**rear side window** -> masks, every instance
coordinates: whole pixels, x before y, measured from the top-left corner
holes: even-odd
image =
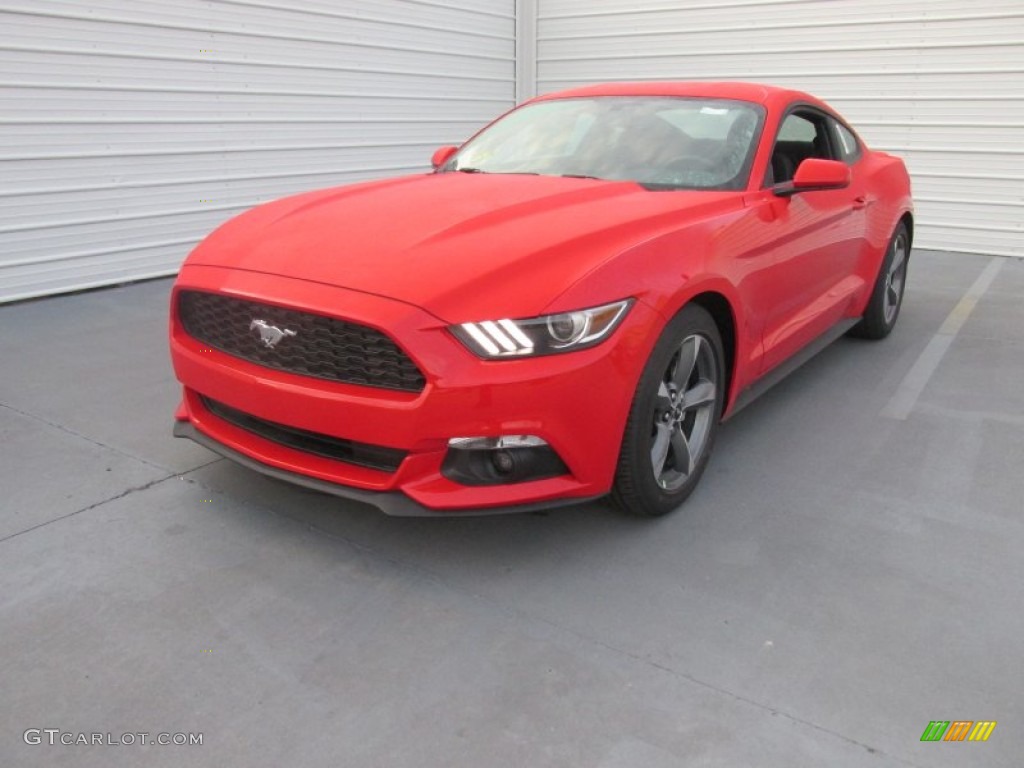
[[[839,150],[840,151],[841,159],[848,163],[852,163],[859,159],[861,153],[861,149],[858,141],[855,135],[844,125],[837,121],[833,121]]]

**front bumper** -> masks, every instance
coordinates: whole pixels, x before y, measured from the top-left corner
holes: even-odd
[[[478,359],[448,332],[446,324],[419,308],[381,297],[285,277],[188,264],[180,273],[171,304],[182,288],[211,291],[338,317],[379,329],[393,338],[426,374],[427,384],[421,393],[408,393],[309,378],[252,364],[203,345],[185,333],[172,312],[171,355],[177,377],[184,385],[184,400],[176,415],[175,434],[193,439],[242,464],[277,477],[373,505],[390,514],[430,514],[437,511],[475,512],[523,510],[596,498],[610,491],[627,412],[658,321],[654,312],[638,301],[611,339],[589,350],[533,359],[486,361]],[[565,475],[502,485],[466,486],[441,475],[449,438],[531,434],[546,440],[570,470]],[[406,451],[397,471],[387,472],[312,454],[268,440],[217,417],[205,406],[204,396],[264,420],[343,439]]]
[[[437,516],[441,511],[427,508],[399,491],[386,492],[365,490],[329,482],[262,463],[228,447],[205,435],[187,421],[176,421],[173,428],[173,436],[189,439],[234,462],[270,477],[328,494],[370,505],[391,516],[414,517]],[[569,498],[536,503],[484,508],[472,510],[461,510],[459,514],[471,514],[475,515],[492,514],[522,513],[576,504],[589,499],[583,498]]]

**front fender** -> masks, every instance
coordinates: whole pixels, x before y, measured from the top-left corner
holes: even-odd
[[[730,386],[726,404],[728,408],[741,389],[749,384],[761,354],[761,330],[743,310],[738,289],[728,277],[715,271],[712,265],[724,263],[714,255],[719,245],[713,233],[723,231],[721,219],[714,222],[666,234],[637,245],[599,265],[548,305],[544,312],[557,312],[597,305],[632,296],[657,312],[660,322],[646,341],[645,355],[649,355],[668,322],[688,303],[714,297],[727,306],[733,331],[731,340],[725,340],[726,348],[732,352]]]

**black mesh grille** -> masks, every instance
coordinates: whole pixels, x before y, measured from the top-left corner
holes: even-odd
[[[271,441],[297,450],[348,463],[395,473],[407,453],[402,450],[351,441],[300,429],[261,419],[203,396],[201,401],[211,413],[236,426]]]
[[[406,354],[387,336],[371,328],[337,319],[205,292],[180,291],[178,301],[178,315],[187,334],[207,345],[257,364],[297,374],[361,385],[413,392],[420,392],[426,386],[423,374]],[[260,321],[281,331],[291,331],[270,348],[264,343],[254,321]]]

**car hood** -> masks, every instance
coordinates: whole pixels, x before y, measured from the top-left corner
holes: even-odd
[[[446,322],[461,322],[495,316],[528,316],[543,313],[561,293],[615,254],[687,224],[743,205],[737,192],[649,191],[634,183],[543,176],[446,173],[411,176],[307,193],[260,206],[226,223],[197,247],[187,263],[249,270],[310,280],[395,299],[421,307]]]

